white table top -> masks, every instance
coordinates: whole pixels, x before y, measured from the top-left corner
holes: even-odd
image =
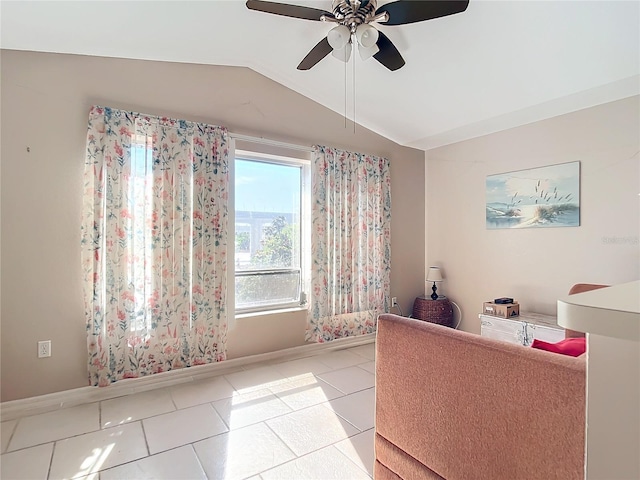
[[[640,341],[640,280],[568,296],[558,300],[558,324],[568,329],[629,340]]]

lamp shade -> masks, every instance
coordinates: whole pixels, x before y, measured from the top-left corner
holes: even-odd
[[[379,36],[379,31],[370,25],[366,24],[360,24],[356,30],[356,38],[359,44],[365,48],[369,48],[374,46],[378,40]]]
[[[327,40],[330,46],[335,50],[339,50],[345,47],[349,41],[351,34],[350,30],[347,26],[343,25],[339,25],[328,32],[327,36]]]
[[[366,60],[370,58],[374,55],[379,52],[379,48],[375,43],[372,47],[366,48],[361,45],[360,44],[358,48],[360,56],[362,60]]]
[[[339,49],[335,49],[332,51],[332,55],[336,58],[344,62],[348,62],[350,58],[352,49],[352,45],[348,42],[344,47]]]
[[[440,270],[439,267],[430,267],[428,271],[428,274],[426,280],[430,282],[442,282],[443,278]]]

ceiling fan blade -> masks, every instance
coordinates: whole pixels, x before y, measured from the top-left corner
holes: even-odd
[[[388,21],[383,23],[385,25],[401,25],[424,21],[463,12],[468,8],[469,0],[399,0],[379,7],[376,11],[376,15],[386,11],[389,16]]]
[[[290,17],[311,20],[320,21],[323,15],[327,17],[334,18],[332,13],[319,9],[308,7],[267,1],[259,0],[247,0],[246,5],[249,9],[258,11]]]
[[[308,70],[317,64],[321,60],[329,54],[333,49],[329,44],[327,38],[325,37],[310,51],[297,67],[298,70]]]
[[[405,61],[397,49],[390,40],[383,32],[379,31],[379,37],[377,43],[379,50],[373,57],[379,62],[390,70],[393,71],[397,70],[405,65]]]

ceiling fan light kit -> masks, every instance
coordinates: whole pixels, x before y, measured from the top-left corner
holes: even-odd
[[[337,49],[333,49],[332,54],[334,57],[343,62],[347,63],[349,60],[351,56],[352,46],[349,42],[343,48]]]
[[[327,35],[327,39],[329,43],[334,50],[338,50],[344,48],[350,41],[351,33],[348,27],[344,25],[339,25],[330,30]]]
[[[379,48],[375,43],[372,47],[368,47],[368,48],[361,45],[358,48],[360,56],[362,60],[366,60],[370,58],[379,52]]]
[[[379,36],[378,30],[368,24],[361,24],[357,26],[355,35],[358,43],[363,47],[370,48],[374,46],[378,40]]]
[[[376,0],[332,0],[332,12],[309,7],[259,0],[246,0],[247,8],[257,11],[307,20],[328,22],[337,24],[307,55],[298,66],[298,70],[307,70],[311,68],[330,53],[344,62],[349,60],[353,44],[358,44],[360,56],[364,61],[372,56],[389,70],[394,71],[404,66],[405,62],[398,50],[387,36],[371,25],[377,23],[393,26],[419,22],[463,12],[468,7],[469,0],[397,0],[378,7]]]

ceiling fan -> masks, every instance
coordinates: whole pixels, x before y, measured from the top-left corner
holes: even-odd
[[[287,4],[261,0],[249,0],[245,3],[249,9],[284,16],[309,20],[328,22],[337,24],[306,56],[296,68],[300,70],[308,70],[330,53],[344,62],[349,60],[353,45],[357,44],[361,59],[374,58],[391,71],[401,68],[406,62],[388,37],[370,24],[377,23],[392,26],[415,23],[466,11],[469,0],[397,0],[377,8],[377,0],[333,0],[332,12],[304,6]]]

